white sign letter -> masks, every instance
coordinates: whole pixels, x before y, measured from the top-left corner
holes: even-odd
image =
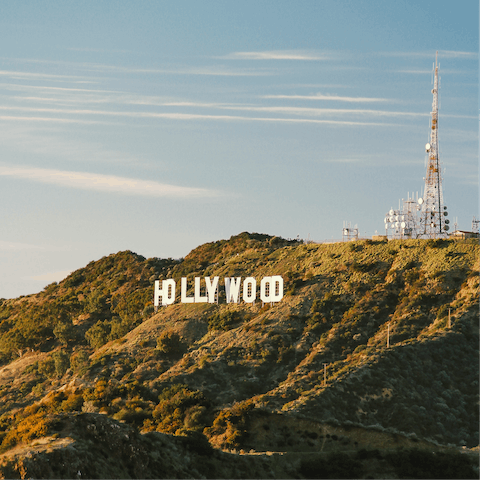
[[[195,303],[206,303],[207,301],[207,296],[201,296],[201,287],[200,283],[201,279],[200,277],[195,277],[195,293],[194,295]]]
[[[243,285],[243,299],[245,303],[254,303],[254,302],[256,298],[256,282],[255,278],[252,277],[248,277],[244,280]]]
[[[279,302],[283,297],[283,286],[284,288],[283,278],[279,275],[275,275],[277,276],[264,277],[261,282],[260,295],[262,302],[266,303],[271,302]]]
[[[162,306],[167,305],[173,304],[175,300],[176,286],[174,279],[162,280],[162,290],[159,286],[161,281],[157,280],[155,282],[154,305],[157,308],[159,304],[159,297],[162,297]]]
[[[181,281],[181,302],[184,303],[193,303],[194,301],[194,297],[187,297],[187,278],[182,276]]]
[[[206,286],[208,299],[208,303],[215,303],[215,295],[217,290],[219,278],[218,276],[217,276],[213,278],[213,283],[211,283],[210,278],[211,277],[205,277]]]
[[[227,303],[238,303],[239,299],[240,288],[241,282],[241,277],[234,278],[230,278],[226,277],[225,279],[225,283],[226,299]]]

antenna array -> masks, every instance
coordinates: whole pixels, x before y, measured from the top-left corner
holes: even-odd
[[[437,50],[434,68],[434,83],[432,91],[433,97],[430,128],[430,141],[425,147],[428,158],[423,199],[422,197],[415,199],[409,195],[407,199],[398,210],[391,209],[386,215],[384,221],[387,236],[395,238],[433,238],[446,237],[449,229],[449,224],[447,208],[443,203],[442,180],[439,156],[438,131],[438,116],[439,104],[438,100],[439,80],[438,72],[439,68]]]

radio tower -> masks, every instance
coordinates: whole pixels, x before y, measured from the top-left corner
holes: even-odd
[[[449,228],[448,223],[450,222],[444,217],[448,216],[447,207],[443,205],[442,180],[439,158],[438,135],[438,91],[439,87],[438,70],[438,50],[436,53],[434,76],[434,87],[432,91],[433,99],[431,117],[431,122],[430,143],[427,143],[425,148],[428,155],[428,160],[424,191],[424,196],[417,201],[421,207],[418,236],[430,238],[445,237]]]

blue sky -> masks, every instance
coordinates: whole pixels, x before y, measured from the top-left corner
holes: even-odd
[[[30,294],[101,257],[127,249],[148,257],[183,257],[200,244],[248,231],[323,241],[340,238],[344,220],[358,226],[361,236],[384,232],[383,215],[410,192],[422,192],[425,173],[425,144],[429,139],[432,67],[438,49],[441,75],[439,125],[440,159],[444,172],[443,193],[452,219],[458,218],[458,228],[469,230],[473,215],[478,216],[478,1],[260,1],[9,1],[0,2],[0,156],[0,299]]]

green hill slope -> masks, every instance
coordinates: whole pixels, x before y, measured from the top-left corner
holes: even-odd
[[[10,465],[14,449],[50,435],[59,435],[62,419],[101,413],[140,432],[159,432],[183,436],[205,435],[212,446],[233,451],[258,452],[271,451],[334,454],[368,448],[418,448],[439,449],[443,445],[472,448],[478,445],[478,342],[479,244],[468,241],[418,240],[380,242],[364,241],[330,244],[303,244],[265,235],[243,233],[230,239],[202,245],[180,260],[147,258],[125,251],[93,262],[38,294],[0,302],[0,437],[5,465]],[[254,276],[257,280],[270,275],[283,275],[286,296],[277,304],[227,304],[222,287],[218,304],[174,304],[154,311],[152,301],[154,280],[188,278],[188,285],[193,287],[193,277],[241,277]],[[308,462],[295,471],[279,470],[281,476],[309,476]]]

